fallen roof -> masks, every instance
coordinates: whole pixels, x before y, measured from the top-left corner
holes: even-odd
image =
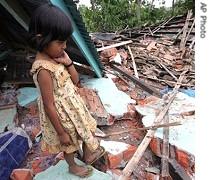
[[[1,23],[0,21],[1,26],[0,35],[0,41],[7,43],[9,47],[17,49],[21,48],[28,49],[27,34],[28,26],[30,18],[36,8],[40,5],[44,3],[49,3],[49,0],[37,1],[24,0],[18,1],[17,0],[11,1],[2,0],[0,3],[0,15]],[[70,58],[79,63],[92,66],[97,76],[100,77],[102,76],[102,64],[100,63],[98,54],[82,20],[82,18],[73,0],[50,0],[53,4],[61,8],[70,18],[73,24],[73,31],[72,38],[70,38],[67,46],[67,50],[69,53]]]

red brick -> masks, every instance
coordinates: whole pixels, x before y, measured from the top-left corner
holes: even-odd
[[[138,147],[132,146],[130,145],[127,150],[123,151],[123,160],[125,161],[129,161],[135,152],[137,148]]]
[[[43,171],[44,170],[40,168],[40,165],[42,161],[41,159],[35,159],[32,163],[32,170],[34,174],[36,174]]]
[[[190,166],[190,165],[189,162],[190,164],[189,155],[187,153],[181,150],[176,149],[176,156],[177,162],[185,168],[189,168]]]
[[[118,52],[116,48],[108,48],[110,49],[103,50],[100,54],[101,57],[105,58],[109,58],[113,56],[116,56],[117,52]]]
[[[113,169],[119,167],[123,159],[123,155],[124,154],[120,153],[116,155],[108,154],[108,158],[109,168]]]
[[[160,175],[151,173],[149,172],[147,172],[146,175],[146,180],[159,180],[160,179]]]
[[[162,152],[161,154],[160,140],[161,139],[156,138],[152,138],[152,140],[150,142],[150,146],[151,150],[156,154],[154,155],[161,156]]]
[[[10,176],[11,180],[33,180],[33,176],[31,170],[29,169],[14,169],[11,174]]]

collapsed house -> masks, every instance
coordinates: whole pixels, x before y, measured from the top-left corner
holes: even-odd
[[[69,16],[74,24],[74,33],[68,44],[67,51],[81,76],[81,81],[84,87],[79,90],[81,95],[93,117],[97,120],[98,128],[96,135],[101,141],[101,145],[105,147],[107,155],[94,164],[95,169],[91,179],[159,179],[159,177],[177,179],[194,179],[195,168],[194,143],[194,126],[195,122],[194,91],[195,80],[194,61],[194,37],[195,29],[194,18],[190,12],[185,16],[174,17],[155,26],[130,29],[126,29],[116,33],[93,33],[90,37],[86,30],[75,4],[72,0],[57,1],[53,0],[51,2],[63,9]],[[2,26],[0,38],[0,71],[1,75],[0,114],[0,171],[1,179],[37,179],[75,179],[76,177],[67,172],[67,165],[63,159],[62,153],[55,155],[40,151],[40,145],[41,135],[38,110],[36,100],[39,95],[33,83],[30,71],[34,56],[34,50],[29,48],[27,41],[27,25],[34,8],[45,1],[34,3],[28,0],[22,1],[0,1],[0,14]],[[78,154],[78,163],[82,163]]]

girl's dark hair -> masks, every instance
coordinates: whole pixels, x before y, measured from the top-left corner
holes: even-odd
[[[72,28],[71,22],[69,18],[61,9],[56,6],[52,4],[47,3],[37,8],[33,14],[31,18],[31,20],[29,24],[29,33],[31,45],[37,49],[38,51],[42,51],[44,47],[48,45],[51,41],[55,40],[59,40],[63,41],[68,39],[72,33],[73,29]]]

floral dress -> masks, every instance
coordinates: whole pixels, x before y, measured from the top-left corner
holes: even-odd
[[[79,149],[81,141],[83,141],[92,152],[97,149],[99,145],[98,141],[92,134],[96,129],[96,122],[90,114],[85,105],[82,99],[77,92],[77,90],[72,81],[69,74],[64,65],[60,64],[56,64],[47,60],[38,59],[33,63],[31,71],[36,86],[39,91],[39,85],[37,81],[37,75],[41,69],[45,69],[49,71],[51,75],[53,82],[53,93],[56,109],[57,107],[57,113],[60,119],[61,123],[65,130],[69,135],[73,143],[72,145],[66,146],[61,145],[59,139],[58,135],[50,121],[44,109],[43,103],[41,95],[38,98],[38,104],[41,128],[42,130],[43,138],[41,147],[43,151],[47,151],[51,153],[57,153],[63,151],[67,153],[71,153]]]

